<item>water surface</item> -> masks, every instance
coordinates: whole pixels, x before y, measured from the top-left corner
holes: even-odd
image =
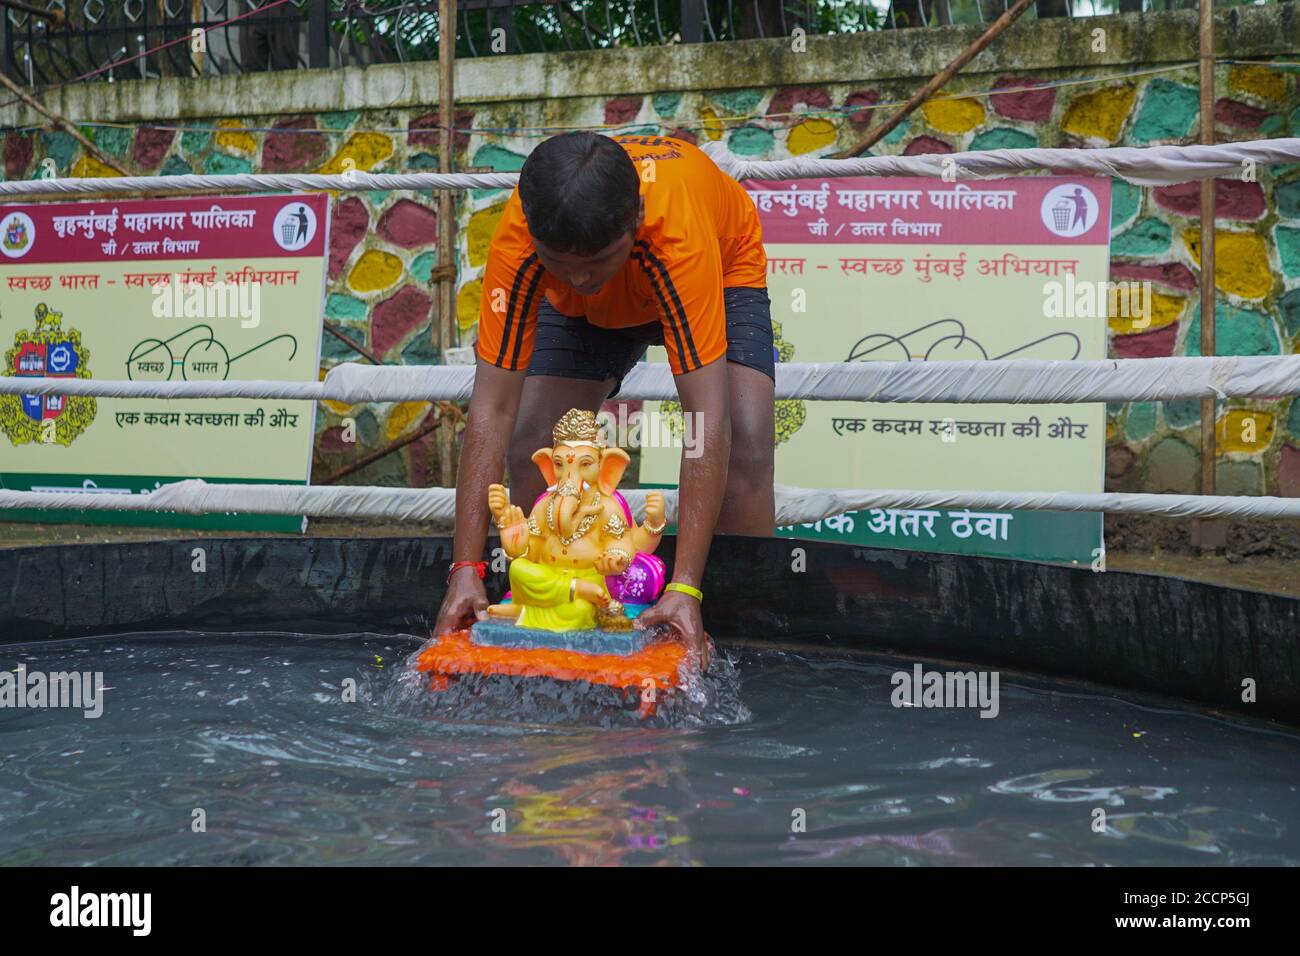
[[[405,665],[421,643],[416,637],[365,635],[322,637],[180,633],[0,647],[0,668],[50,672],[103,671],[107,687],[102,718],[86,720],[79,711],[0,709],[0,864],[592,864],[1153,865],[1300,864],[1300,738],[1275,727],[1129,703],[1108,695],[1001,676],[999,716],[984,720],[973,710],[892,707],[891,675],[914,662],[882,663],[747,650],[735,653],[695,702],[646,727],[610,708],[582,711],[583,701],[502,689],[459,708],[428,698]],[[347,680],[356,681],[356,701],[344,701]]]

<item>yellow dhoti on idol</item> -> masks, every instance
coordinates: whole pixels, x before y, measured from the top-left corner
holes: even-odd
[[[570,600],[573,579],[587,580],[605,589],[605,578],[593,569],[561,569],[520,557],[510,563],[509,574],[513,602],[523,608],[516,622],[521,626],[556,631],[591,629],[596,625],[596,605],[576,595]]]

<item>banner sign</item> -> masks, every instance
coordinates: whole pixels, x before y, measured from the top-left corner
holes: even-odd
[[[308,382],[318,380],[329,224],[329,195],[308,194],[0,205],[0,341],[6,349],[0,375],[151,381],[279,380]],[[0,395],[0,481],[6,489],[143,495],[166,483],[193,477],[219,483],[308,483],[315,416],[314,402],[231,399],[100,399],[82,396]],[[0,512],[4,520],[66,521],[221,529],[304,530],[303,517],[240,515],[189,516],[127,512],[23,511]]]
[[[1094,360],[1106,358],[1108,312],[1117,292],[1109,284],[1110,179],[1106,177],[1039,177],[955,182],[921,178],[868,178],[746,183],[762,218],[779,359],[798,362],[937,361],[1014,359]],[[777,405],[776,481],[804,487],[1097,492],[1104,490],[1105,404],[890,404],[781,400]],[[1100,514],[877,509],[777,531],[785,535],[887,547],[1092,563],[1101,551]],[[643,451],[642,484],[671,488],[677,480],[680,449],[656,448]],[[1137,290],[1119,290],[1124,308],[1140,306]]]

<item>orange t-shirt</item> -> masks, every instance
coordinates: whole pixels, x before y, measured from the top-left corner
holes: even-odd
[[[516,187],[491,241],[483,282],[477,350],[482,359],[506,370],[527,369],[532,353],[538,309],[543,294],[561,315],[584,318],[594,326],[615,329],[661,321],[670,364],[675,375],[692,371],[724,356],[727,347],[723,289],[730,287],[765,288],[767,265],[756,207],[743,188],[694,145],[667,137],[625,136],[615,138],[633,160],[641,177],[644,216],[626,264],[598,293],[585,297],[546,271],[537,258]]]

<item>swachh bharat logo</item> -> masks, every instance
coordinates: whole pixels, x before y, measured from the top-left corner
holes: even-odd
[[[88,362],[91,353],[81,343],[81,333],[75,329],[62,330],[62,313],[52,311],[43,303],[35,308],[36,327],[33,333],[23,329],[15,335],[14,347],[6,352],[0,375],[11,377],[91,378]],[[97,409],[97,399],[87,396],[31,395],[0,395],[0,428],[16,446],[32,442],[67,446],[93,422]]]

